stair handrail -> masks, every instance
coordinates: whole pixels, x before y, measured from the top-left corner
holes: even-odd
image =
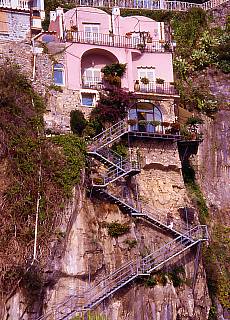
[[[150,206],[146,205],[143,206],[145,207],[142,207],[141,213],[146,215],[150,217],[151,218],[158,220],[161,223],[169,227],[170,228],[180,232],[181,233],[186,233],[186,232],[189,228],[190,230],[192,226],[190,223],[180,222],[174,219],[168,223],[167,218],[166,219],[165,215],[162,215],[160,210],[153,210]],[[162,211],[162,212],[166,213],[166,210]],[[163,216],[164,218],[161,217]],[[167,212],[168,214],[168,211]]]
[[[91,139],[88,145],[88,149],[91,150],[91,149],[96,150],[101,147],[106,145],[118,138],[123,134],[127,132],[128,132],[128,127],[126,119],[125,119],[116,123],[110,127],[106,129]]]
[[[85,310],[91,306],[97,304],[106,297],[110,295],[110,293],[115,291],[122,287],[124,282],[124,274],[126,275],[126,281],[130,281],[140,275],[146,275],[150,274],[153,270],[159,268],[159,266],[163,264],[195,244],[198,242],[208,240],[208,234],[206,225],[198,225],[193,228],[186,233],[187,237],[183,236],[179,236],[173,240],[172,240],[150,254],[141,259],[131,260],[121,266],[113,272],[107,276],[98,281],[95,285],[88,288],[83,294],[84,298],[88,303],[85,305],[79,306],[80,310],[73,310],[72,313],[79,312],[82,310]],[[79,299],[79,295],[73,295],[66,301],[62,303],[57,306],[55,306],[55,310],[67,304],[71,300],[75,299],[75,304],[77,303],[76,299]],[[44,316],[38,318],[37,320],[43,320],[47,318],[53,312],[51,311]],[[119,286],[115,286],[119,282],[115,282],[118,277],[115,277],[120,273],[122,274],[119,276],[120,282]],[[104,284],[101,291],[96,289],[100,289],[101,284]],[[182,247],[182,249],[178,251],[180,244]],[[156,258],[162,258],[157,262]],[[124,273],[122,275],[123,270],[128,270]],[[191,235],[193,236],[193,240],[190,239]],[[165,259],[165,252],[167,252],[167,255]],[[115,281],[114,287],[110,285],[114,283]],[[113,278],[113,281],[108,282]],[[131,266],[134,268],[129,268]]]

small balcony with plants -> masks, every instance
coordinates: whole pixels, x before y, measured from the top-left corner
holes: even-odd
[[[134,91],[138,93],[150,93],[164,95],[172,95],[174,96],[179,94],[177,89],[175,87],[174,82],[167,82],[163,79],[159,78],[156,78],[156,81],[151,81],[146,77],[144,77],[139,80],[136,80],[134,86]]]
[[[177,122],[163,122],[156,120],[148,120],[128,119],[127,122],[128,126],[128,130],[129,132],[134,134],[135,135],[140,134],[138,133],[146,134],[150,137],[153,137],[167,139],[174,139],[178,140],[181,138],[180,131],[180,124]]]

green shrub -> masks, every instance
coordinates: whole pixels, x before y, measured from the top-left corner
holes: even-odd
[[[61,93],[63,92],[63,88],[60,86],[53,84],[49,86],[50,91],[51,90],[54,90],[58,92],[62,92]]]
[[[127,157],[128,153],[128,147],[122,143],[117,143],[112,146],[112,150],[116,152],[118,154],[123,157]]]
[[[201,70],[205,68],[211,64],[212,60],[210,54],[209,54],[203,49],[194,49],[192,52],[191,57],[194,68],[194,70]]]
[[[217,310],[216,306],[211,306],[210,310],[209,311],[208,320],[217,320]]]
[[[199,117],[193,116],[191,117],[189,117],[186,122],[187,125],[192,125],[203,124],[204,121]]]
[[[113,76],[117,76],[121,78],[124,74],[126,70],[126,64],[116,63],[112,63],[114,64],[107,65],[101,69],[101,71],[105,76],[109,76],[109,75]]]
[[[113,223],[108,223],[107,225],[108,233],[111,237],[115,237],[116,239],[119,235],[120,236],[129,232],[130,228],[127,224],[121,224],[117,222],[111,222]]]
[[[168,273],[169,278],[172,280],[174,287],[178,287],[182,285],[183,283],[184,285],[185,279],[184,281],[185,271],[183,266],[179,266],[174,268]]]
[[[87,312],[87,314],[83,313],[82,315],[78,315],[71,319],[72,320],[107,320],[109,319],[105,316],[100,314],[95,313]]]
[[[218,62],[218,66],[222,72],[227,74],[230,73],[230,61],[228,60],[223,60]]]
[[[157,281],[155,277],[153,276],[149,276],[145,281],[144,283],[146,287],[155,287],[153,286],[157,285]]]
[[[84,116],[83,112],[79,110],[72,110],[70,114],[70,123],[71,129],[73,133],[78,135],[81,136],[83,132],[83,131],[86,127],[87,123],[87,121]]]
[[[131,249],[135,247],[136,247],[137,243],[137,240],[135,239],[126,239],[124,242],[128,245],[130,249]]]

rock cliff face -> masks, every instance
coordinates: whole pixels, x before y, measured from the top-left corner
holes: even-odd
[[[230,152],[229,148],[230,130],[229,126],[230,120],[230,112],[227,110],[220,110],[214,120],[206,120],[203,130],[205,137],[205,143],[202,143],[199,150],[199,165],[200,181],[207,200],[210,207],[215,207],[218,211],[222,211],[226,213],[225,215],[221,215],[222,219],[221,219],[224,224],[229,225],[229,222],[227,218],[230,208],[229,196],[230,192]]]
[[[42,311],[46,312],[76,293],[80,287],[85,287],[101,277],[110,273],[127,261],[150,253],[172,239],[167,233],[140,219],[133,219],[119,210],[117,206],[87,195],[84,186],[76,188],[72,203],[67,209],[63,219],[61,231],[66,236],[62,247],[55,251],[53,259],[45,272],[58,275],[55,285],[47,290]],[[113,320],[141,320],[154,319],[158,320],[199,319],[207,319],[210,306],[210,301],[208,295],[204,270],[200,261],[197,275],[194,270],[194,263],[196,256],[196,249],[184,253],[163,268],[164,272],[171,270],[172,266],[185,266],[185,274],[183,286],[175,287],[170,279],[164,285],[159,283],[152,287],[148,287],[145,280],[138,282],[134,282],[119,291],[99,305],[96,311],[106,315]],[[169,216],[175,222],[181,220],[177,208],[189,204],[181,173],[181,166],[176,143],[171,142],[135,141],[131,146],[131,150],[138,149],[140,154],[142,169],[141,173],[130,181],[120,181],[112,188],[118,193],[124,193],[134,202],[138,200],[135,194],[139,194],[139,201],[145,209],[150,206],[162,215]],[[129,232],[117,238],[109,237],[106,225],[114,221],[131,226]],[[15,303],[15,298],[22,303],[22,299],[18,297],[19,293],[8,302],[8,308],[9,319],[19,319],[19,303]],[[29,314],[28,319],[37,317]],[[135,246],[129,245],[134,240]],[[27,315],[22,317],[27,320]]]

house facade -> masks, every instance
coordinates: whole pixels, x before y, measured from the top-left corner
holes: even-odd
[[[165,34],[165,27],[163,22],[157,22],[147,17],[137,16],[121,17],[119,8],[114,7],[111,14],[99,9],[91,7],[77,7],[64,13],[62,8],[58,8],[50,13],[50,23],[49,30],[54,36],[46,42],[55,42],[64,45],[63,53],[60,59],[56,59],[53,65],[54,84],[63,88],[63,94],[59,96],[59,113],[61,109],[66,116],[70,111],[63,98],[63,106],[60,105],[61,96],[72,95],[76,106],[88,114],[91,107],[95,107],[99,91],[106,87],[106,82],[102,70],[105,66],[118,63],[126,65],[126,70],[121,79],[121,88],[130,92],[135,92],[136,104],[130,112],[129,117],[149,121],[153,120],[175,122],[174,107],[175,101],[178,97],[173,81],[172,47]],[[51,114],[46,117],[50,126],[52,122]],[[151,130],[150,126],[144,129]]]
[[[0,3],[0,41],[21,41],[29,39],[38,33],[42,31],[42,19],[43,21],[45,16],[44,9],[44,0],[2,0]]]

